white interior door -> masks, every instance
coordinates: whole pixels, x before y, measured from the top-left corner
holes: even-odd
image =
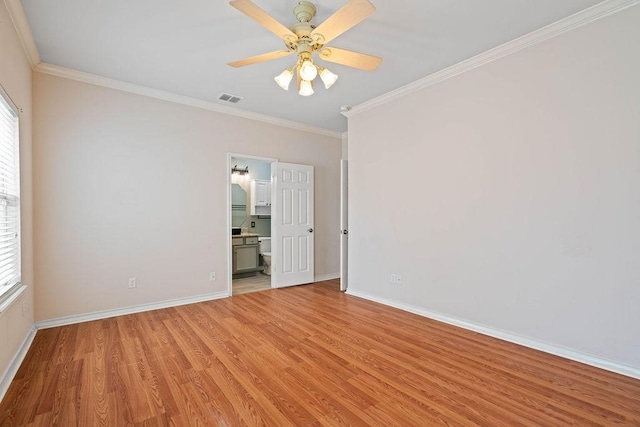
[[[347,160],[341,160],[341,210],[340,251],[341,255],[340,264],[340,291],[347,291],[348,281],[348,200],[348,165]]]
[[[273,186],[272,201],[272,251],[276,256],[272,258],[272,273],[274,281],[273,287],[284,287],[314,282],[314,173],[313,166],[277,162],[272,165]]]

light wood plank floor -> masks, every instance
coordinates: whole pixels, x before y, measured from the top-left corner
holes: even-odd
[[[260,273],[255,274],[257,275],[244,278],[234,279],[232,281],[232,294],[237,295],[269,289],[271,288],[271,276]]]
[[[0,407],[0,426],[27,425],[93,426],[156,425],[236,425],[301,426],[334,425],[428,426],[437,425],[470,426],[640,425],[640,381],[511,344],[340,293],[337,280],[324,283],[252,293],[219,300],[38,331],[35,340]]]

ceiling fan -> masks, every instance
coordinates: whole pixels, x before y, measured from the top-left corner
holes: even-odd
[[[299,95],[308,96],[314,94],[312,82],[319,75],[327,90],[339,77],[327,69],[314,64],[312,55],[315,54],[323,60],[364,70],[371,71],[375,70],[381,62],[382,58],[343,49],[324,46],[329,42],[373,14],[376,9],[369,0],[349,0],[346,4],[318,26],[310,22],[316,12],[316,7],[308,1],[299,1],[293,9],[293,13],[298,22],[289,29],[249,0],[232,0],[229,4],[257,22],[283,40],[287,50],[280,50],[251,57],[228,63],[233,67],[241,67],[279,58],[295,53],[298,57],[296,64],[275,77],[276,83],[286,91],[293,77],[293,70],[296,69]]]

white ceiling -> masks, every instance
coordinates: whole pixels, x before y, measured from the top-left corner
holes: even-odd
[[[221,0],[192,0],[184,2],[173,0],[22,0],[23,6],[41,58],[43,62],[228,106],[217,99],[223,91],[244,98],[235,108],[297,122],[338,132],[346,131],[346,119],[339,112],[341,105],[353,106],[400,87],[601,2],[597,0],[371,0],[378,10],[374,15],[334,40],[329,45],[383,57],[384,61],[375,72],[366,72],[335,64],[318,62],[340,76],[335,85],[327,91],[320,83],[315,85],[315,95],[306,98],[299,96],[295,90],[284,91],[275,84],[273,77],[294,63],[294,56],[236,69],[226,66],[227,62],[283,48],[284,44],[274,35]],[[295,22],[292,11],[295,0],[253,0],[256,4],[288,27]],[[313,22],[319,24],[344,4],[347,0],[316,0],[317,14]]]

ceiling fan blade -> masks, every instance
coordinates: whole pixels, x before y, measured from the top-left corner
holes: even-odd
[[[233,0],[229,2],[230,5],[254,20],[260,24],[280,38],[291,37],[297,40],[297,36],[288,28],[279,22],[259,7],[249,0]]]
[[[254,64],[283,57],[288,55],[292,53],[291,51],[281,50],[280,51],[276,51],[259,55],[228,63],[229,66],[236,68]]]
[[[376,8],[369,0],[351,0],[311,32],[312,37],[317,36],[319,44],[325,44],[359,23],[375,12]]]
[[[317,53],[319,58],[331,62],[368,71],[374,71],[382,61],[381,57],[374,56],[332,47],[321,48]]]

